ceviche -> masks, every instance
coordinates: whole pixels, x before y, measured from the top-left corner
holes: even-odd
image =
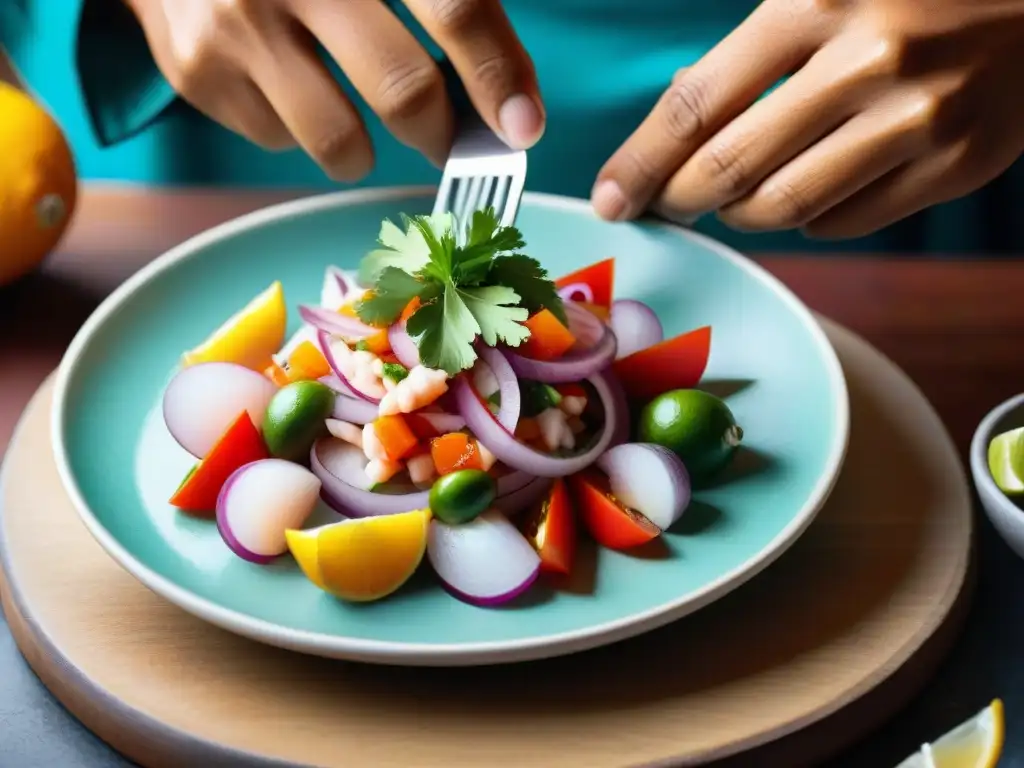
[[[452,595],[477,606],[504,604],[527,590],[541,574],[565,578],[573,572],[579,537],[586,534],[602,547],[628,552],[662,536],[688,509],[693,481],[715,476],[729,463],[744,434],[724,401],[696,388],[708,363],[710,326],[665,339],[659,317],[641,301],[614,298],[614,258],[553,280],[531,256],[517,228],[500,226],[490,210],[459,226],[449,214],[383,222],[377,248],[364,257],[357,275],[329,266],[318,305],[299,305],[300,329],[286,340],[288,313],[281,283],[274,283],[184,357],[163,395],[163,415],[169,433],[197,462],[170,498],[171,505],[188,514],[210,517],[232,553],[257,565],[290,554],[311,583],[342,600],[364,602],[384,598],[399,589],[425,560]],[[338,514],[335,523],[306,527],[320,499]]]

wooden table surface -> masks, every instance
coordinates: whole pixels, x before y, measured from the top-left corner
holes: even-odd
[[[809,306],[865,337],[906,371],[916,381],[943,418],[965,457],[974,426],[990,407],[1024,388],[1024,260],[940,259],[777,255],[758,256],[757,260],[790,286]],[[147,261],[183,239],[221,221],[296,194],[140,192],[114,188],[90,188],[83,197],[74,228],[44,270],[0,292],[0,454],[23,407],[45,375],[55,367],[77,328],[107,293]],[[933,738],[998,694],[1006,701],[1009,720],[1023,724],[1009,732],[1003,766],[1024,766],[1024,599],[1024,566],[983,522],[981,529],[979,592],[966,633],[931,687],[899,718],[844,758],[841,765],[883,768],[922,741]],[[2,672],[11,665],[5,627],[0,623],[0,732],[8,727],[25,739],[88,739],[72,724],[48,725],[34,737],[29,731],[43,715],[33,714],[33,707],[50,707],[36,691],[31,701],[5,701],[4,686],[16,676]],[[118,764],[98,755],[95,762],[74,763],[85,768]],[[40,752],[38,764],[54,763]]]

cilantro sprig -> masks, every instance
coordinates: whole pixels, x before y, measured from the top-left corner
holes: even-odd
[[[478,338],[490,347],[502,343],[516,348],[529,337],[530,331],[523,323],[531,314],[546,308],[566,323],[564,307],[555,287],[538,261],[518,251],[526,245],[518,228],[501,226],[493,209],[475,212],[461,232],[452,214],[401,218],[405,230],[385,219],[378,238],[379,248],[366,255],[360,267],[361,283],[372,286],[367,296],[356,304],[356,312],[363,322],[379,326],[394,323],[413,299],[419,299],[419,307],[409,318],[405,328],[418,347],[422,364],[454,375],[472,366],[477,357],[474,345]]]

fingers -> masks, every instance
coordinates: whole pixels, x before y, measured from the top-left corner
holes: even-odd
[[[797,228],[816,218],[888,172],[917,156],[928,142],[927,130],[917,118],[917,111],[911,102],[896,103],[890,100],[859,114],[770,176],[747,197],[721,210],[718,217],[729,226],[746,231],[761,231]]]
[[[267,35],[267,56],[253,62],[253,74],[273,108],[300,146],[332,179],[350,182],[359,180],[372,170],[374,160],[373,149],[367,132],[355,108],[344,94],[316,52],[313,42],[303,31],[293,28],[286,33]]]
[[[215,93],[208,93],[203,90],[192,91],[185,98],[207,116],[264,149],[275,151],[290,149],[296,146],[295,140],[264,95],[252,81],[239,72],[220,80]]]
[[[642,124],[609,160],[599,173],[592,196],[595,209],[603,218],[614,220],[631,218],[642,212],[671,176],[705,141],[812,53],[820,41],[821,31],[801,15],[775,9],[775,4],[767,3],[762,5],[739,27],[686,72],[677,77]]]
[[[372,0],[338,3],[317,1],[302,4],[297,10],[298,19],[316,36],[339,65],[355,88],[398,140],[418,150],[437,165],[443,164],[451,144],[452,115],[443,77],[435,62],[395,15],[382,3]]]
[[[544,130],[545,117],[533,64],[514,31],[498,0],[404,0],[417,20],[445,52],[462,81],[471,100],[483,119],[513,148],[525,150],[537,142]]]
[[[757,102],[702,145],[668,181],[659,197],[661,202],[678,216],[691,217],[719,209],[743,197],[768,176],[834,129],[853,114],[865,88],[863,81],[835,78],[836,67],[830,49],[823,49],[800,70],[766,98]]]

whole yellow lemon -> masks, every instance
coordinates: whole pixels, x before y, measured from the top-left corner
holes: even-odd
[[[77,179],[73,155],[63,132],[47,111],[26,94],[10,85],[0,82],[0,286],[10,283],[35,268],[57,244],[66,230],[75,208],[77,193]]]

